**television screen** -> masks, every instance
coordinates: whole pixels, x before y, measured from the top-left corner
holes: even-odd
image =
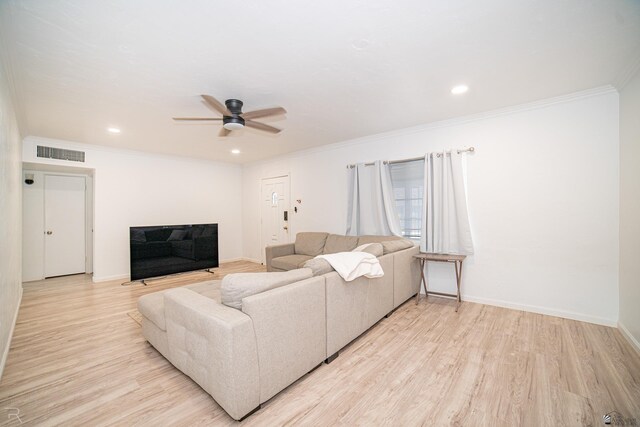
[[[192,224],[187,225],[153,226],[130,227],[130,267],[131,281],[189,271],[214,268],[219,266],[218,251],[218,224]]]

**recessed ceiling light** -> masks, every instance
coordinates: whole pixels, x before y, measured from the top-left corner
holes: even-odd
[[[458,86],[454,86],[451,90],[451,93],[456,95],[459,94],[463,94],[467,92],[469,88],[465,85],[456,85]]]
[[[114,134],[118,134],[122,131],[118,128],[112,127],[108,127],[110,128],[107,128],[107,131]]]
[[[238,149],[232,149],[231,152],[233,154],[240,154],[240,150]]]

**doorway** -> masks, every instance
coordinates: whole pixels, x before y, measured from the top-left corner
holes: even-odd
[[[44,266],[44,278],[74,274],[85,273],[86,247],[85,238],[86,222],[86,181],[85,177],[79,176],[49,175],[44,176],[45,247]]]
[[[261,259],[264,264],[266,261],[264,248],[267,246],[289,243],[289,208],[290,204],[289,195],[289,176],[278,176],[280,177],[266,178],[261,180]]]
[[[74,274],[93,273],[93,174],[89,169],[87,174],[66,171],[72,168],[55,167],[51,165],[33,165],[25,163],[23,189],[23,282]]]

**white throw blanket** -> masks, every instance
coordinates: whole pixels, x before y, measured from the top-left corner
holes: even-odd
[[[325,259],[338,273],[345,281],[351,281],[359,277],[364,276],[370,278],[384,277],[384,273],[378,259],[372,254],[364,252],[341,252],[336,254],[319,255],[317,258]]]

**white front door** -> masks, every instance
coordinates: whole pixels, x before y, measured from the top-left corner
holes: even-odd
[[[263,179],[261,185],[261,233],[262,261],[265,262],[265,247],[289,242],[289,189],[289,176],[280,177]]]
[[[85,206],[85,188],[86,184],[85,177],[50,175],[45,175],[44,207],[45,213],[45,277],[51,277],[85,272],[85,251],[86,247],[85,234]]]

